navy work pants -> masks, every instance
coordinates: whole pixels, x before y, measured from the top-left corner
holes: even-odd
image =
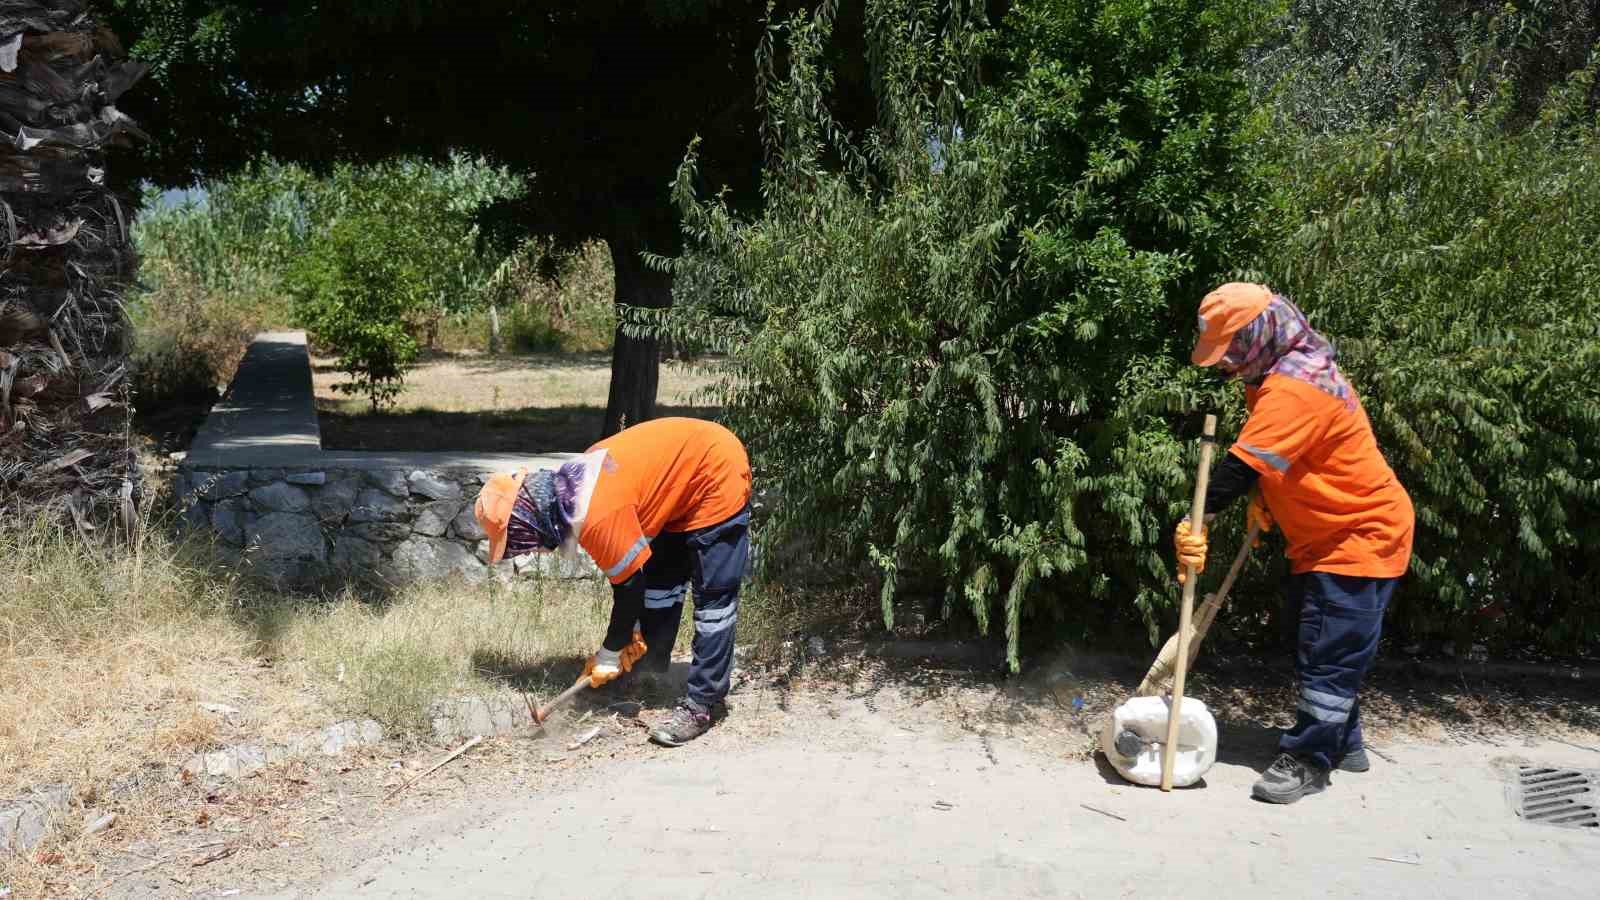
[[[726,696],[730,687],[739,589],[746,570],[749,551],[749,507],[720,523],[688,532],[663,532],[651,542],[651,556],[643,568],[646,589],[640,630],[649,650],[640,665],[644,671],[666,672],[682,615],[686,587],[692,586],[694,628],[693,655],[687,689],[688,699],[706,710]]]
[[[1285,587],[1291,605],[1298,603],[1299,617],[1296,669],[1299,691],[1296,725],[1280,738],[1279,750],[1308,759],[1324,768],[1331,768],[1343,756],[1363,746],[1358,695],[1362,681],[1374,661],[1380,639],[1384,613],[1399,579],[1356,577],[1314,572],[1292,576]]]

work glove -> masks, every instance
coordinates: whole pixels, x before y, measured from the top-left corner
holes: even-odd
[[[1202,525],[1197,534],[1193,531],[1189,519],[1185,518],[1177,525],[1174,535],[1174,544],[1176,551],[1178,567],[1178,580],[1180,584],[1186,583],[1188,570],[1191,566],[1198,573],[1204,570],[1208,546],[1207,540],[1208,536],[1206,528]]]
[[[1273,529],[1275,522],[1258,488],[1252,493],[1247,512],[1247,527],[1253,525],[1258,528],[1259,532],[1252,545],[1254,547],[1261,547],[1260,537]]]
[[[648,649],[637,627],[631,642],[619,651],[611,651],[601,647],[586,664],[582,675],[589,678],[590,688],[598,688],[618,678],[625,672],[630,671],[636,662],[645,655]]]

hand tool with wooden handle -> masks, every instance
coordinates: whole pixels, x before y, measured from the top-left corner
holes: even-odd
[[[1178,637],[1179,641],[1166,739],[1163,749],[1161,791],[1170,792],[1173,786],[1173,773],[1181,716],[1181,706],[1188,661],[1195,591],[1199,573],[1190,566],[1183,586]],[[1204,513],[1217,421],[1216,415],[1207,415],[1204,421],[1200,459],[1190,517],[1191,528],[1205,529]]]
[[[569,700],[584,689],[590,686],[590,679],[589,675],[582,675],[576,682],[547,704],[532,711],[533,722],[538,726],[545,723],[556,708]]]
[[[1194,614],[1191,642],[1188,655],[1188,665],[1192,665],[1203,640],[1230,591],[1260,533],[1259,524],[1252,521],[1247,535],[1234,560],[1221,586],[1215,593],[1208,595]],[[1175,633],[1164,645],[1137,689],[1134,696],[1148,696],[1157,695],[1164,691],[1173,675],[1178,652],[1179,636]]]

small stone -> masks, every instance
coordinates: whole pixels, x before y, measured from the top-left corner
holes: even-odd
[[[431,473],[418,470],[409,474],[408,483],[411,493],[425,497],[431,500],[455,500],[460,498],[462,494],[460,485]]]
[[[341,479],[327,483],[313,494],[311,503],[313,512],[321,522],[329,522],[341,520],[350,513],[356,501],[360,488],[357,479]]]
[[[91,835],[97,834],[111,827],[118,818],[116,813],[109,813],[97,816],[92,813],[85,820],[84,830],[86,834]]]
[[[400,545],[394,552],[393,563],[397,575],[404,580],[428,580],[456,575],[475,580],[480,579],[486,574],[483,565],[465,547],[452,541],[437,538],[413,537]]]
[[[318,735],[321,740],[319,750],[325,755],[339,755],[347,749],[375,743],[381,739],[382,733],[381,726],[371,720],[358,722],[352,720],[338,723],[325,729]]]
[[[320,486],[326,483],[327,477],[326,472],[316,471],[292,472],[287,474],[284,479],[288,484],[311,486]]]
[[[196,705],[202,710],[227,717],[237,716],[241,713],[238,709],[226,704],[207,702],[201,702]]]
[[[320,528],[313,517],[287,512],[275,512],[261,517],[247,529],[248,545],[257,549],[263,560],[310,560],[321,561],[326,559],[327,548]]]
[[[196,473],[194,477],[195,488],[198,495],[205,499],[215,500],[242,495],[249,486],[249,473],[243,469],[223,472],[210,472]]]
[[[409,518],[409,510],[403,501],[381,490],[368,489],[361,492],[350,512],[350,521],[358,523],[367,522],[397,522]]]
[[[456,537],[464,540],[476,542],[485,539],[486,534],[477,519],[475,513],[475,504],[469,503],[463,507],[453,520],[452,524],[453,532]]]
[[[47,835],[55,820],[66,812],[71,796],[70,788],[62,783],[38,787],[10,803],[0,804],[0,849],[23,851],[33,848]]]
[[[411,535],[411,527],[402,522],[396,523],[373,522],[356,525],[348,529],[347,533],[363,540],[381,543],[390,543],[405,539]]]
[[[268,763],[268,755],[264,748],[253,745],[241,745],[231,748],[235,761],[235,769],[238,777],[246,777],[254,773],[265,769]]]
[[[410,491],[406,476],[403,471],[391,469],[379,469],[366,472],[367,481],[374,487],[393,497],[404,499],[409,496]]]
[[[240,499],[234,498],[219,502],[212,507],[210,518],[211,528],[222,542],[232,546],[238,546],[244,544],[244,534],[247,516]]]
[[[180,531],[185,535],[203,534],[211,527],[210,504],[197,499],[182,509],[180,524]]]
[[[330,564],[339,571],[351,574],[365,574],[380,564],[383,559],[381,548],[369,541],[350,533],[338,533],[334,539],[334,544],[329,557]],[[380,524],[371,524],[357,527],[364,528],[399,528],[404,526]]]
[[[444,536],[451,522],[458,512],[458,501],[445,500],[429,504],[419,513],[413,524],[413,531],[418,534],[435,537]]]
[[[310,508],[311,503],[309,494],[303,488],[281,482],[275,482],[250,490],[249,497],[260,512],[301,512]]]
[[[286,473],[283,469],[262,468],[249,470],[249,482],[251,486],[258,486],[283,481]]]

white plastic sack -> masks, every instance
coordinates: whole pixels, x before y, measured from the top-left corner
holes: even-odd
[[[1168,697],[1135,697],[1116,708],[1101,735],[1101,750],[1120,775],[1132,783],[1159,787],[1162,771],[1162,747],[1166,739],[1169,705]],[[1187,786],[1198,782],[1215,762],[1218,735],[1214,718],[1201,700],[1185,697],[1181,705],[1181,717],[1173,776],[1173,786]],[[1138,745],[1133,755],[1126,755],[1118,749],[1118,735],[1127,730],[1136,736]],[[1129,740],[1123,739],[1124,749],[1131,749]]]

